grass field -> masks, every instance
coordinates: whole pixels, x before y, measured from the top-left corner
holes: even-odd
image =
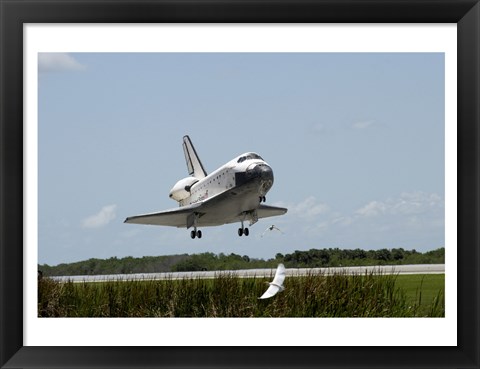
[[[406,293],[407,301],[411,304],[419,304],[419,314],[427,316],[433,314],[437,307],[436,304],[440,304],[444,316],[445,274],[426,274],[424,275],[401,275],[397,276],[396,286]]]
[[[45,317],[443,317],[445,313],[444,288],[444,275],[381,275],[373,273],[353,276],[341,274],[331,276],[319,275],[310,275],[303,277],[290,277],[285,280],[285,291],[268,300],[257,300],[267,288],[267,278],[241,278],[225,273],[213,279],[199,279],[90,283],[61,283],[45,278],[39,281],[38,292],[38,317]]]

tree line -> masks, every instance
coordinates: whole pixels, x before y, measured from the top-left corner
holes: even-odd
[[[151,256],[139,258],[130,257],[120,258],[114,257],[107,259],[93,259],[77,262],[60,264],[52,267],[46,264],[38,265],[39,272],[44,276],[92,275],[111,274],[154,273],[184,271],[223,270],[253,269],[260,268],[274,268],[281,262],[288,268],[336,267],[345,266],[390,265],[413,264],[443,264],[445,260],[445,247],[438,249],[422,253],[415,250],[406,250],[400,248],[373,250],[328,248],[322,249],[311,249],[307,251],[297,250],[289,254],[277,253],[274,258],[263,260],[233,253],[227,255],[223,253],[215,254],[210,252],[190,255],[185,254],[162,256]]]

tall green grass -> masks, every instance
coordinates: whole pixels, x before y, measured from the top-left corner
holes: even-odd
[[[371,273],[352,276],[341,274],[327,276],[320,274],[312,274],[301,277],[288,277],[285,281],[285,291],[269,299],[263,300],[258,299],[267,288],[269,279],[261,278],[240,278],[228,273],[223,273],[212,279],[198,279],[89,283],[61,283],[45,278],[39,281],[38,290],[38,316],[43,317],[395,317],[444,316],[445,312],[442,286],[436,291],[437,297],[427,303],[421,285],[417,284],[416,295],[412,297],[411,291],[403,287],[399,287],[398,276]]]

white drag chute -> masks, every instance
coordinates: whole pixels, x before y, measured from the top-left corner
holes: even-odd
[[[276,271],[273,281],[268,283],[270,285],[269,287],[266,291],[259,299],[264,299],[272,297],[278,293],[284,290],[283,284],[285,277],[285,268],[283,264],[279,264]]]

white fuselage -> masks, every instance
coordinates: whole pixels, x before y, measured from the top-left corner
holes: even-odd
[[[248,184],[248,191],[256,202],[259,197],[265,196],[273,183],[273,173],[269,165],[258,155],[254,153],[246,153],[233,159],[205,177],[197,180],[191,177],[185,179],[178,182],[170,192],[170,197],[174,198],[178,202],[180,207],[197,203],[205,200],[237,187],[241,187]],[[263,170],[268,171],[268,175],[252,175],[252,173],[260,172],[259,168],[266,168]],[[189,180],[194,183],[189,186],[184,186]],[[184,196],[175,196],[175,194],[181,192]]]

